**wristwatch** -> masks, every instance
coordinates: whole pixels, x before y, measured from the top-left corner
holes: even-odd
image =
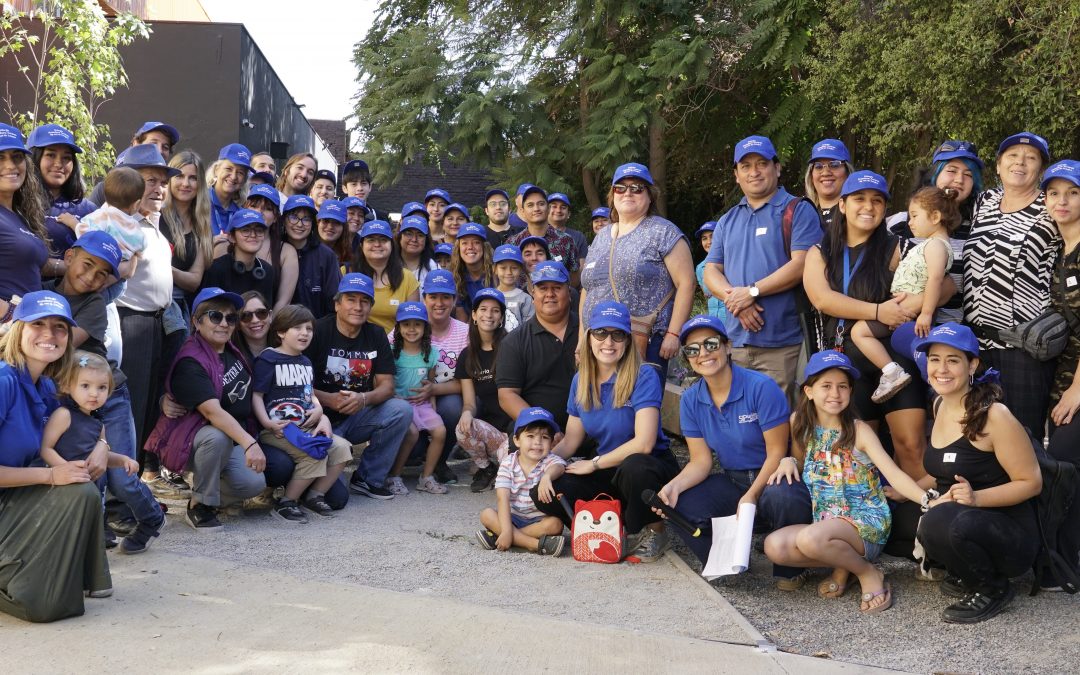
[[[598,463],[600,458],[599,456],[595,456],[591,461],[592,464],[594,468],[594,470],[599,470],[600,468]]]
[[[751,298],[755,298],[759,297],[760,293],[760,289],[757,287],[756,282],[749,286],[748,292]]]

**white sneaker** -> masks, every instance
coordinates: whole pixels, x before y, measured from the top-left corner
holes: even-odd
[[[872,395],[872,401],[876,403],[882,403],[889,400],[902,390],[912,380],[911,375],[902,369],[900,369],[890,374],[883,372],[878,386]]]
[[[388,477],[384,487],[395,495],[398,496],[403,496],[409,494],[409,491],[400,477]]]
[[[425,476],[427,477],[422,477],[418,480],[417,489],[418,491],[427,492],[433,494],[445,494],[448,492],[448,488],[444,485],[440,483],[432,476]]]

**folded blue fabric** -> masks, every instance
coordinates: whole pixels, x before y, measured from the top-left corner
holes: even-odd
[[[332,439],[322,435],[313,435],[301,430],[295,423],[291,423],[283,429],[284,438],[290,443],[308,455],[315,459],[323,459],[327,457],[328,450],[332,444]]]

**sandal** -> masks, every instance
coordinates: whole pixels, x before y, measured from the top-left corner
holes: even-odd
[[[819,597],[827,599],[837,599],[842,597],[846,592],[849,584],[839,584],[830,578],[824,580],[817,585],[817,592]]]
[[[861,606],[859,611],[864,614],[877,614],[886,610],[892,606],[891,585],[885,581],[883,588],[875,592],[862,594],[861,599],[861,603],[871,603],[876,597],[884,596],[884,601],[879,605],[865,608]]]

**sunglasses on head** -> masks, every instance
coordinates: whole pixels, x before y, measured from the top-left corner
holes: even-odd
[[[230,326],[234,326],[238,323],[239,315],[234,312],[227,313],[217,310],[211,310],[202,315],[209,319],[212,324],[220,325],[224,323]]]
[[[701,352],[702,348],[709,353],[717,351],[723,343],[722,337],[715,336],[706,339],[699,343],[695,343],[687,344],[682,347],[683,354],[688,358],[693,358],[698,356]]]
[[[973,154],[977,154],[977,149],[975,144],[965,141],[959,141],[947,140],[940,145],[934,154],[949,152],[969,152]]]
[[[835,170],[844,167],[844,162],[837,160],[831,160],[829,161],[819,161],[813,162],[811,166],[814,171],[822,171],[826,168]]]
[[[603,342],[610,337],[614,343],[623,343],[628,337],[627,333],[623,331],[615,329],[597,329],[590,331],[591,336],[599,342]]]
[[[244,310],[239,315],[240,321],[244,323],[250,323],[254,318],[264,322],[272,313],[270,309],[264,308],[251,311]]]
[[[621,184],[616,184],[612,186],[612,188],[615,194],[624,194],[628,191],[632,194],[640,194],[647,191],[648,187],[644,184],[638,183],[634,183],[629,185]]]

